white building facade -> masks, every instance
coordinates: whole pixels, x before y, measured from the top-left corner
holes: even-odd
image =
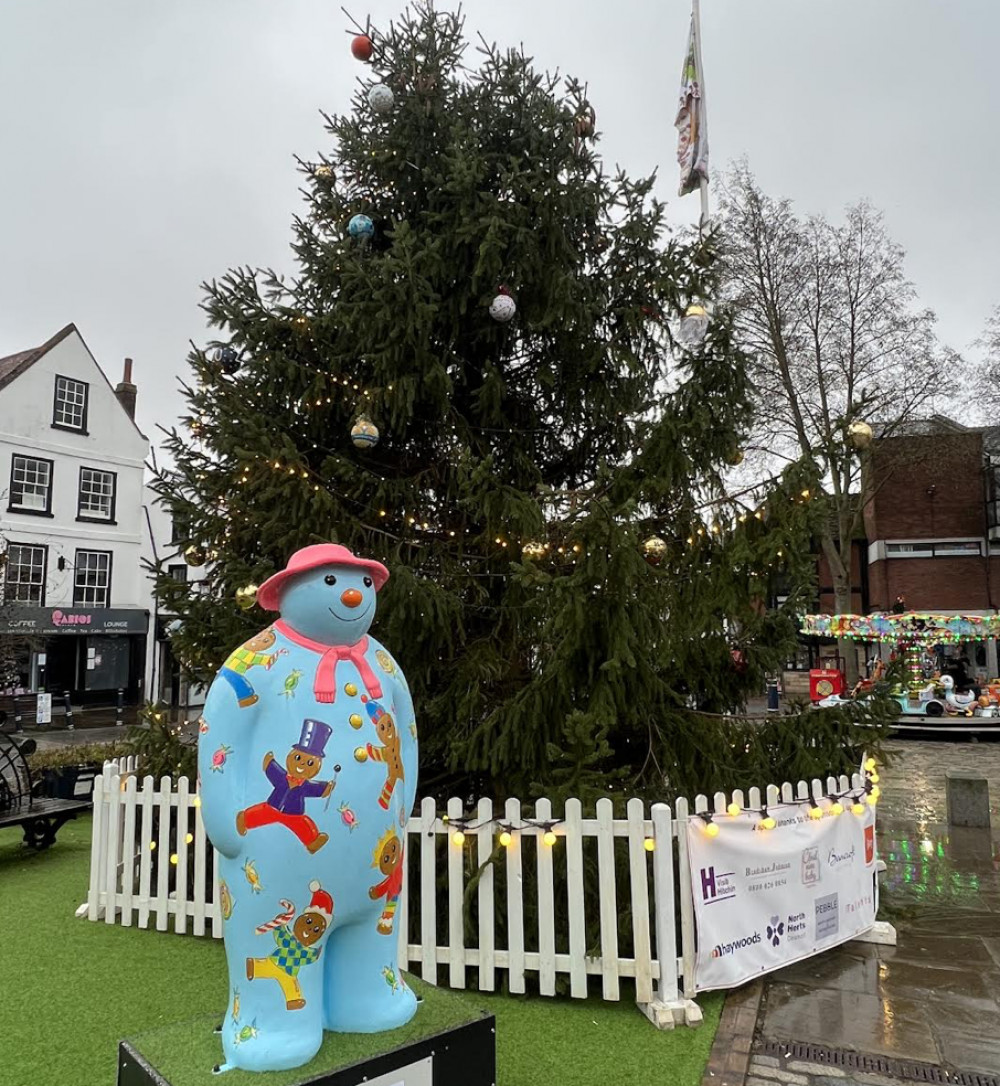
[[[137,704],[145,696],[151,584],[141,562],[147,533],[143,476],[149,444],[134,422],[136,388],[131,382],[131,360],[126,360],[123,381],[114,389],[72,323],[39,347],[0,359],[0,531],[4,556],[0,632],[19,634],[17,693],[49,691],[59,698],[68,692],[74,705],[112,705],[123,690],[126,704]]]
[[[189,682],[182,673],[171,646],[171,632],[180,623],[175,615],[163,609],[154,598],[152,580],[148,588],[151,612],[146,664],[147,700],[163,704],[174,715],[187,718],[203,706],[207,692],[204,687]],[[192,566],[187,563],[177,541],[177,536],[170,513],[158,502],[156,493],[146,489],[146,526],[143,555],[147,563],[157,564],[176,580],[189,584],[194,593],[208,588],[205,579],[207,569],[205,565]]]

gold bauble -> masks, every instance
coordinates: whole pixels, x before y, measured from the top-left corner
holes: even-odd
[[[727,463],[732,466],[739,466],[744,460],[745,455],[743,449],[737,447],[728,454],[727,459]]]
[[[314,175],[317,179],[326,180],[331,180],[334,176],[332,167],[326,164],[321,164],[315,168]]]
[[[255,607],[258,588],[257,584],[250,584],[236,590],[235,597],[238,606],[243,610],[248,610]]]
[[[535,541],[528,541],[522,547],[522,554],[524,557],[537,560],[545,557],[546,551],[546,544]]]
[[[183,553],[184,560],[189,566],[198,567],[204,565],[206,558],[206,553],[204,549],[198,545],[192,544],[185,549]]]
[[[648,561],[654,564],[659,562],[662,559],[668,548],[668,544],[661,537],[653,536],[644,541],[643,546],[644,555]]]
[[[352,442],[358,449],[370,449],[379,441],[379,430],[371,420],[365,415],[360,415],[352,427],[350,434]]]
[[[867,422],[861,421],[856,421],[849,425],[847,433],[849,443],[856,449],[860,450],[869,447],[873,439],[873,431],[871,426]]]

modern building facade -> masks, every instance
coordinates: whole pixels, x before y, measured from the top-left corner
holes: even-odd
[[[1000,475],[1000,427],[969,428],[939,415],[910,425],[903,433],[873,442],[869,467],[869,495],[865,510],[865,527],[868,540],[868,611],[890,611],[896,608],[947,614],[994,615],[1000,607],[1000,528],[997,523]],[[978,675],[998,676],[997,643],[991,642],[962,646]]]
[[[16,635],[17,677],[13,692],[69,692],[74,704],[114,704],[120,689],[130,705],[143,698],[150,585],[140,563],[144,532],[144,465],[150,444],[134,423],[136,388],[131,379],[131,360],[126,360],[122,381],[114,389],[72,323],[41,346],[0,359],[0,477],[6,490],[0,509],[3,562],[3,601],[0,605],[0,634]]]

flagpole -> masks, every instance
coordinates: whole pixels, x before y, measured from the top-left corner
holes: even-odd
[[[693,0],[693,7],[692,12],[695,31],[695,40],[696,64],[700,88],[700,118],[702,131],[707,134],[707,114],[705,84],[705,76],[701,48],[700,0]],[[699,229],[702,230],[708,225],[709,215],[708,180],[705,176],[701,176],[699,185],[701,210]]]

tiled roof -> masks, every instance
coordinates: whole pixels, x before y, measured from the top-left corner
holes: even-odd
[[[69,335],[76,331],[74,324],[70,323],[54,336],[41,346],[9,355],[0,359],[0,389],[2,389]]]

